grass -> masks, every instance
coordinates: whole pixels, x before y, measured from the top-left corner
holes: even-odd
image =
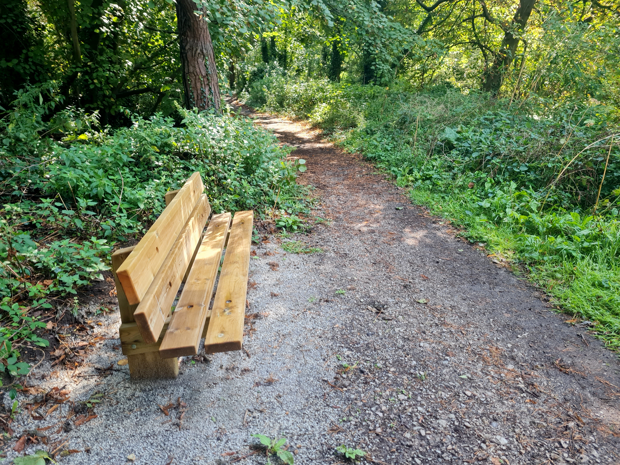
[[[446,217],[464,229],[464,237],[485,243],[488,250],[510,263],[514,270],[525,271],[529,279],[548,292],[558,310],[586,320],[610,349],[620,350],[620,146],[620,127],[616,108],[589,101],[556,102],[534,97],[515,105],[507,100],[491,99],[487,94],[474,92],[467,93],[441,86],[417,91],[398,81],[386,88],[289,78],[265,79],[254,100],[265,102],[264,109],[307,119],[330,133],[333,141],[350,152],[361,153],[392,178],[399,187],[410,188],[412,201],[430,208],[433,213]]]
[[[300,241],[287,241],[282,244],[282,247],[286,252],[296,254],[306,254],[321,253],[323,249],[308,246],[304,242]]]
[[[410,189],[410,198],[414,203],[428,207],[431,213],[452,221],[455,225],[465,228],[462,234],[471,241],[484,242],[487,250],[506,259],[513,265],[522,265],[521,269],[525,269],[528,279],[546,292],[552,298],[551,302],[557,310],[589,321],[593,330],[605,343],[608,348],[616,351],[620,350],[620,283],[620,268],[616,260],[609,260],[609,250],[597,249],[588,256],[531,264],[520,252],[521,246],[518,240],[520,230],[508,224],[476,221],[478,217],[470,214],[477,207],[474,203],[458,193],[448,194],[440,194],[426,189]]]

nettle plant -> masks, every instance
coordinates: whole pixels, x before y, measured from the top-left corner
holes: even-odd
[[[50,343],[36,334],[36,331],[47,326],[46,324],[31,317],[27,313],[29,309],[21,306],[16,303],[11,304],[9,299],[5,297],[0,305],[0,317],[3,323],[0,327],[0,372],[7,373],[12,376],[25,375],[29,373],[30,367],[28,363],[19,360],[20,356],[19,347],[28,344],[32,344],[41,347],[47,347]],[[50,308],[51,306],[42,300],[33,302],[34,307],[41,307]]]
[[[341,454],[346,458],[354,461],[366,455],[366,452],[359,449],[350,448],[345,445],[340,446],[336,447],[336,451]]]
[[[288,465],[294,465],[294,457],[292,453],[283,448],[287,442],[286,438],[272,439],[264,435],[258,434],[254,434],[251,436],[259,439],[260,443],[266,448],[267,462],[268,465],[271,465],[271,461],[270,459],[272,455],[276,455],[281,461]]]

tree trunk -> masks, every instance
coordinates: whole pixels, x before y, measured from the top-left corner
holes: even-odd
[[[198,8],[193,0],[176,0],[178,32],[180,41],[180,53],[183,72],[184,102],[186,109],[197,108],[202,111],[213,107],[220,112],[220,95],[217,71],[214,56],[212,43],[205,15],[198,16],[193,12]]]
[[[332,40],[332,46],[330,64],[328,75],[329,79],[335,82],[340,82],[340,77],[342,70],[343,55],[340,49],[339,45],[339,39]]]
[[[520,0],[520,4],[517,10],[510,26],[505,29],[505,34],[499,51],[495,56],[493,63],[490,68],[486,73],[483,85],[483,89],[495,95],[499,94],[505,72],[510,66],[516,53],[520,38],[516,37],[513,32],[520,33],[525,27],[537,0]]]
[[[231,59],[230,64],[229,62],[228,75],[229,87],[232,92],[236,91],[235,90],[236,82],[236,68],[235,61]]]
[[[81,52],[80,45],[77,28],[77,22],[75,10],[74,0],[67,0],[70,17],[70,26],[71,34],[74,56],[74,61],[77,63],[81,62]]]

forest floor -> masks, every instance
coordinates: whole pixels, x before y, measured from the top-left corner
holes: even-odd
[[[507,269],[503,262],[487,255],[482,247],[460,239],[450,225],[409,202],[405,191],[396,187],[359,155],[346,153],[324,140],[320,133],[301,123],[270,115],[254,114],[255,122],[274,132],[282,143],[296,147],[291,156],[306,159],[308,168],[299,181],[312,187],[317,200],[312,231],[283,239],[270,224],[259,224],[261,243],[252,247],[246,335],[243,351],[184,359],[177,380],[131,381],[118,346],[116,313],[94,316],[82,324],[82,334],[67,334],[63,341],[85,352],[76,366],[44,360],[29,379],[29,388],[19,394],[22,407],[11,426],[25,453],[44,448],[55,451],[62,464],[263,464],[268,461],[251,434],[286,437],[297,464],[334,464],[347,462],[334,448],[343,444],[367,452],[361,463],[398,464],[480,463],[513,464],[620,463],[620,364],[617,356],[604,348],[579,322],[554,312],[543,294]],[[284,251],[283,243],[296,241],[284,246],[308,248],[314,253],[296,254]],[[16,456],[15,441],[5,444],[9,459]],[[82,339],[93,344],[86,347],[77,346]],[[108,289],[97,298],[106,300]]]

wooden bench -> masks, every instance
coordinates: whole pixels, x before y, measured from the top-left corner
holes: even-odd
[[[231,213],[212,215],[200,174],[195,172],[178,191],[167,192],[165,199],[167,207],[136,246],[118,250],[112,254],[112,268],[115,281],[121,317],[120,338],[123,355],[127,355],[131,378],[175,378],[179,369],[178,357],[196,355],[202,337],[206,353],[240,350],[242,345],[253,219],[253,211],[237,212],[231,220]],[[212,307],[209,310],[216,282],[218,282]],[[222,253],[225,257],[218,278]],[[182,283],[182,291],[175,304]]]

